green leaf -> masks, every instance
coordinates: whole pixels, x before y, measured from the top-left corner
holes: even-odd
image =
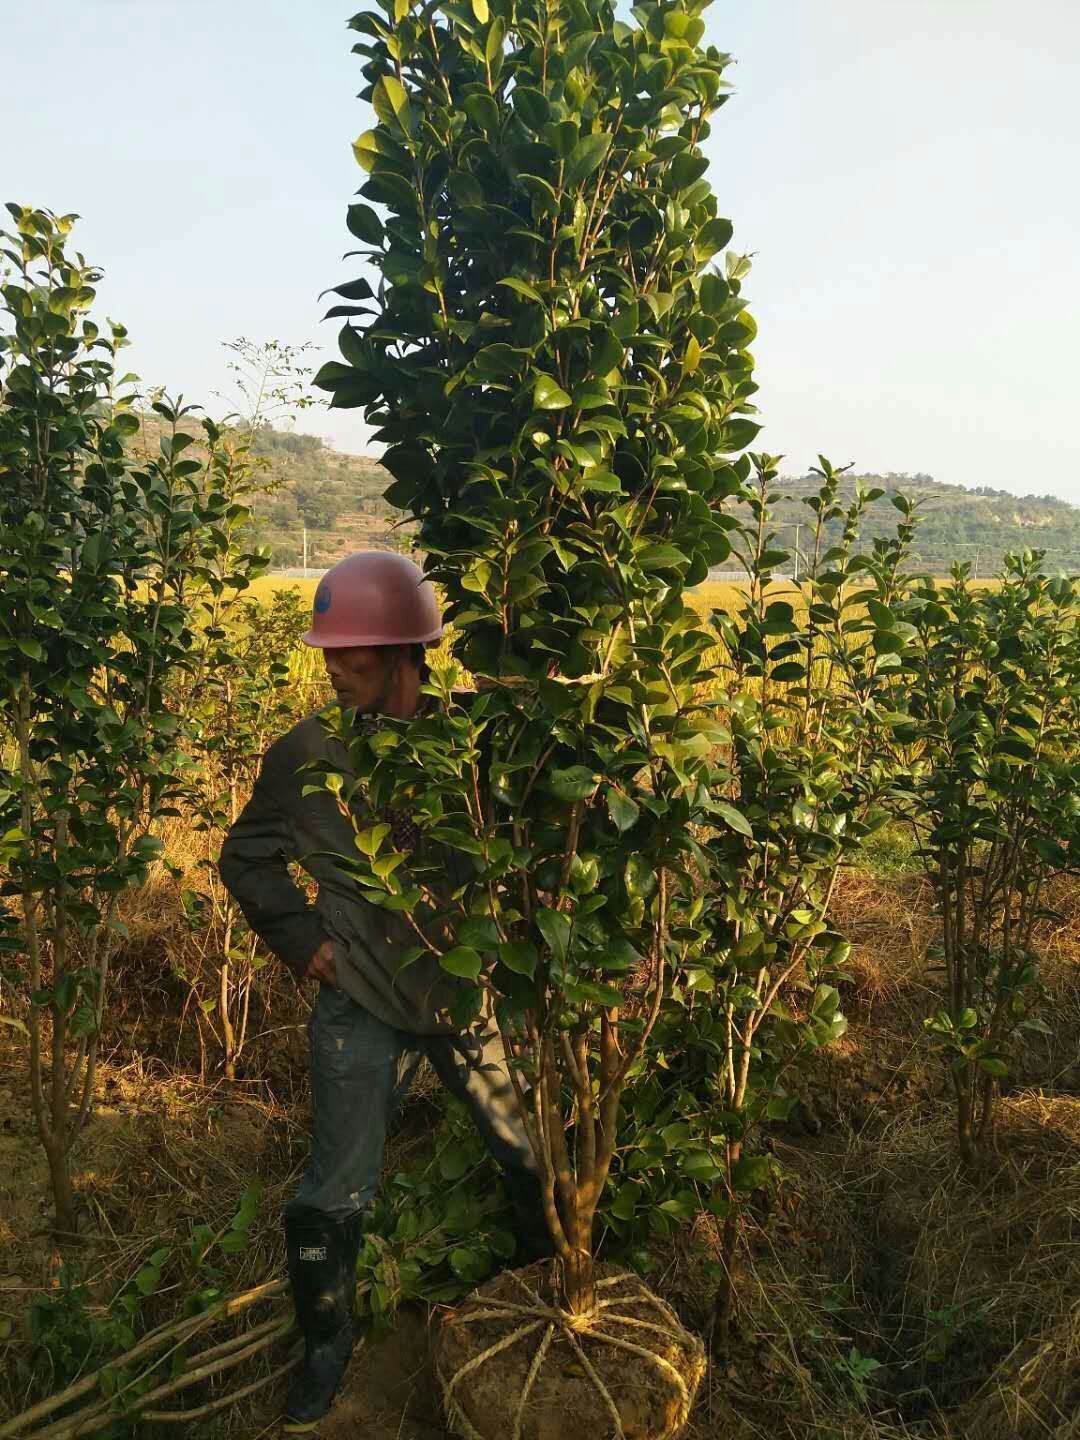
[[[529,284],[515,277],[508,277],[498,281],[499,284],[512,290],[526,298],[542,304],[543,300],[540,294]]]
[[[354,142],[352,146],[355,159],[368,173],[372,172],[379,154],[378,140],[375,131],[370,130],[362,133]]]
[[[439,1157],[439,1171],[443,1179],[453,1182],[461,1178],[468,1169],[472,1162],[469,1148],[464,1144],[459,1143],[448,1146]]]
[[[384,232],[382,222],[372,207],[361,202],[349,206],[347,212],[347,227],[355,237],[374,246],[381,245]]]
[[[733,235],[733,227],[730,220],[715,218],[706,223],[699,232],[695,245],[695,252],[699,260],[704,260],[727,247]]]
[[[978,1058],[978,1066],[986,1073],[997,1078],[1006,1078],[1009,1073],[1009,1067],[1006,1061],[1000,1057],[988,1056],[982,1056]]]
[[[732,1168],[732,1187],[740,1193],[748,1193],[764,1187],[768,1182],[770,1171],[769,1156],[760,1155],[758,1156],[743,1156]]]
[[[392,827],[388,824],[383,822],[356,832],[355,841],[356,847],[364,854],[370,858],[374,858],[378,851],[383,841],[390,832]]]
[[[476,353],[473,362],[474,368],[479,375],[500,378],[518,373],[522,369],[527,357],[524,351],[503,342],[499,342],[484,347]]]
[[[647,899],[656,891],[658,882],[654,865],[643,855],[633,854],[627,861],[624,873],[624,881],[628,895],[633,899]]]
[[[497,104],[491,95],[484,90],[470,95],[463,102],[466,113],[473,122],[488,135],[494,138],[499,128],[500,114]]]
[[[492,1268],[492,1256],[485,1246],[459,1247],[453,1250],[449,1257],[450,1267],[460,1279],[471,1284],[476,1284],[490,1273]],[[482,3],[486,12],[486,0],[473,0],[474,10]]]
[[[498,953],[501,961],[509,970],[532,979],[539,957],[535,947],[527,942],[510,941],[499,944]]]
[[[475,981],[479,976],[483,965],[482,958],[476,950],[469,946],[457,946],[440,957],[440,966],[450,974]]]
[[[488,0],[472,0],[472,9],[475,17],[482,25],[488,22],[490,14]]]
[[[372,104],[379,118],[388,124],[395,120],[407,136],[412,133],[412,110],[406,90],[396,76],[387,72],[380,79],[374,88]]]
[[[566,983],[566,996],[573,1002],[579,1003],[583,1001],[601,1005],[607,1008],[620,1007],[624,1004],[624,997],[621,991],[606,983],[583,979]]]
[[[726,453],[733,453],[744,449],[752,443],[762,428],[760,424],[745,418],[736,418],[725,423],[721,430],[718,448]]]
[[[583,471],[579,483],[582,490],[604,493],[622,493],[622,488],[618,478],[612,471],[602,468],[593,466]]]
[[[777,682],[792,683],[803,679],[806,673],[805,668],[801,663],[794,661],[787,661],[774,667],[771,672],[771,678]]]
[[[499,942],[498,928],[490,916],[468,916],[458,924],[455,937],[458,943],[476,948],[494,948]]]
[[[536,914],[536,923],[553,955],[562,963],[566,960],[568,953],[572,926],[567,916],[548,907],[541,907]]]
[[[567,162],[564,174],[565,185],[569,188],[573,188],[579,184],[601,165],[611,147],[613,137],[607,133],[596,133],[583,136],[575,145]]]
[[[535,408],[541,410],[554,410],[566,408],[571,404],[570,396],[549,376],[540,376],[534,389],[533,403]]]
[[[548,121],[551,113],[548,101],[538,89],[523,85],[515,86],[511,97],[515,113],[525,126],[533,132],[538,132]]]
[[[638,820],[640,813],[640,806],[613,786],[608,786],[606,793],[606,800],[609,813],[620,834],[630,829]]]
[[[638,562],[644,569],[663,569],[680,568],[690,563],[688,557],[675,546],[667,544],[655,544],[645,546],[634,555]]]
[[[594,791],[598,782],[598,776],[586,767],[580,766],[572,766],[565,769],[555,769],[546,783],[546,788],[559,799],[566,801],[573,801],[588,798]]]
[[[749,838],[753,838],[753,830],[751,824],[743,814],[728,803],[723,801],[713,801],[713,809],[724,820],[731,829]]]
[[[148,1296],[156,1290],[161,1280],[161,1273],[158,1267],[151,1265],[146,1265],[136,1273],[134,1282],[136,1287],[143,1296]]]

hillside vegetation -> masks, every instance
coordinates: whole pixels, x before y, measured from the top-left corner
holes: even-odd
[[[382,498],[390,478],[375,456],[340,453],[317,436],[261,426],[255,447],[266,460],[268,491],[257,503],[259,540],[272,546],[277,570],[297,566],[302,562],[304,526],[308,533],[308,562],[313,569],[324,568],[356,548],[399,544],[411,528],[403,515]],[[970,562],[977,577],[1000,574],[1004,555],[1029,548],[1046,551],[1045,570],[1072,573],[1080,570],[1080,508],[1050,494],[1018,496],[983,485],[973,489],[941,483],[926,474],[849,474],[841,481],[840,498],[849,500],[857,483],[884,491],[865,511],[862,536],[864,545],[895,530],[896,512],[890,498],[898,492],[919,500],[921,516],[915,549],[916,562],[934,573],[945,574],[955,559]],[[816,490],[819,477],[808,475],[783,477],[784,498],[774,506],[783,544],[796,545],[795,525],[806,527],[813,515],[801,501]],[[162,431],[157,416],[143,415],[142,443],[156,445]],[[809,530],[805,527],[797,537],[804,571],[812,558],[807,552]],[[831,544],[840,538],[839,522],[826,530]]]
[[[359,548],[400,545],[402,534],[411,528],[400,513],[382,499],[389,478],[375,457],[339,453],[316,436],[263,425],[257,431],[254,448],[265,464],[265,490],[255,501],[257,541],[272,546],[275,570],[287,569],[302,564],[305,526],[307,530],[308,562],[313,569],[326,568],[344,555]],[[155,451],[167,429],[161,419],[151,411],[140,414],[140,430],[132,445]]]
[[[869,505],[863,516],[861,537],[864,545],[894,532],[897,513],[890,499],[898,492],[918,501],[922,518],[917,528],[913,560],[933,573],[944,574],[956,560],[969,562],[978,577],[1000,574],[1004,555],[1030,549],[1046,551],[1045,570],[1075,572],[1080,566],[1080,508],[1050,494],[1019,496],[984,485],[972,489],[938,482],[928,475],[890,473],[886,475],[864,474],[858,477],[866,488],[882,489],[883,495]],[[816,491],[820,479],[810,474],[797,477],[784,477],[781,483],[788,498],[776,504],[776,519],[789,527],[814,518],[801,500]],[[853,472],[841,483],[841,495],[851,497],[857,480]],[[841,527],[837,522],[829,527],[830,541],[838,541]],[[805,555],[807,529],[800,536],[800,548]],[[793,530],[783,535],[784,543],[794,544]]]

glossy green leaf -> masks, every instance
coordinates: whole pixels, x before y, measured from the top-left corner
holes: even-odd
[[[567,188],[574,188],[595,171],[604,161],[611,147],[612,135],[605,133],[594,133],[583,136],[574,147],[566,164],[564,179]]]
[[[553,955],[560,961],[565,961],[568,954],[572,926],[567,916],[548,907],[541,907],[536,913],[536,924]]]
[[[515,973],[532,979],[539,959],[536,948],[527,942],[510,941],[499,945],[498,952],[501,962]]]
[[[539,410],[554,410],[566,408],[571,404],[570,396],[549,376],[542,376],[536,383],[534,390],[533,401],[534,407]]]
[[[470,946],[456,946],[440,957],[440,966],[452,975],[475,981],[479,976],[484,964],[478,952]]]
[[[375,211],[369,205],[357,203],[349,206],[347,214],[347,224],[351,233],[359,239],[371,245],[381,245],[383,238],[383,225]]]

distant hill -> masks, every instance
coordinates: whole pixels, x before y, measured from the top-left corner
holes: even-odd
[[[898,492],[918,501],[922,518],[916,530],[914,559],[918,566],[936,574],[946,574],[955,561],[969,562],[977,576],[989,577],[1001,573],[1004,556],[1027,548],[1045,551],[1044,568],[1048,571],[1080,572],[1080,508],[1049,494],[1020,496],[986,486],[971,489],[935,481],[930,475],[885,474],[859,476],[865,488],[881,488],[885,493],[866,510],[861,534],[867,545],[875,537],[894,533],[899,516],[890,498]],[[809,523],[816,518],[801,500],[816,491],[820,482],[813,474],[782,479],[780,489],[787,498],[776,506],[776,518],[783,526],[781,541],[789,547],[795,544],[794,524],[802,524],[798,548],[805,557],[810,541]],[[857,477],[845,475],[840,494],[847,500],[853,495]],[[830,527],[830,539],[839,538],[840,525]]]
[[[256,499],[257,539],[273,548],[275,568],[295,567],[302,562],[306,526],[309,567],[326,568],[351,550],[398,545],[413,527],[381,498],[390,478],[375,458],[339,453],[316,436],[262,426],[255,436],[255,449],[266,461],[267,492]],[[135,443],[156,448],[166,424],[155,412],[141,414],[142,431]],[[197,418],[188,427],[193,433],[202,434]]]
[[[339,453],[316,436],[264,427],[257,432],[256,449],[267,459],[267,473],[274,489],[256,503],[260,540],[272,547],[277,569],[301,563],[304,526],[308,534],[308,564],[322,569],[356,548],[400,544],[412,528],[382,497],[389,478],[375,457]],[[923,519],[917,529],[916,561],[933,573],[946,574],[954,560],[970,561],[977,574],[986,577],[1000,573],[1004,554],[1030,548],[1046,551],[1045,569],[1080,573],[1080,509],[1051,495],[1019,497],[990,487],[967,488],[935,481],[930,475],[861,475],[865,487],[883,488],[885,494],[869,507],[863,529],[864,540],[894,532],[898,516],[888,497],[900,491],[920,500]],[[819,486],[814,475],[784,477],[778,491],[786,497],[775,506],[783,544],[795,545],[795,525],[802,524],[798,548],[806,555],[813,514],[801,501]],[[162,422],[153,414],[143,417],[145,442],[156,444]],[[856,478],[849,473],[841,482],[841,497],[851,497]],[[832,526],[830,538],[839,536],[839,526]]]
[[[268,472],[281,487],[258,501],[259,539],[273,547],[276,565],[283,568],[301,563],[305,525],[308,533],[308,564],[315,568],[324,568],[354,549],[397,544],[413,527],[403,523],[403,515],[383,501],[383,492],[391,478],[375,458],[340,453],[315,436],[263,427],[256,436],[256,450],[268,460]]]

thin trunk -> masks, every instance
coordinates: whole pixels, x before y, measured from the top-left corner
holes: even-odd
[[[721,1261],[722,1273],[715,1297],[712,1321],[712,1345],[718,1355],[727,1354],[730,1347],[732,1322],[735,1308],[735,1263],[741,1227],[741,1217],[731,1179],[733,1171],[741,1156],[742,1142],[729,1140],[726,1147],[726,1199],[729,1209],[724,1221],[721,1238]]]
[[[63,1058],[64,1028],[57,1009],[53,1007],[53,1027],[51,1039],[51,1095],[46,1095],[41,1039],[41,1007],[31,1003],[29,1020],[30,1038],[30,1098],[39,1136],[47,1155],[59,1229],[73,1233],[76,1225],[74,1190],[71,1181],[65,1120],[67,1103]],[[30,750],[32,711],[29,675],[24,672],[16,709],[16,727],[20,769],[22,829],[32,835],[35,807],[34,768]],[[44,983],[44,956],[41,931],[38,922],[40,898],[27,883],[22,890],[23,919],[30,963],[30,993],[42,990]],[[53,984],[57,983],[58,975],[54,964]]]
[[[986,1076],[982,1079],[979,1106],[980,1113],[975,1142],[980,1163],[985,1160],[993,1142],[994,1103],[996,1096],[996,1085],[994,1077]]]
[[[225,930],[224,947],[225,954],[221,962],[219,973],[219,1007],[222,1029],[222,1041],[224,1056],[224,1074],[227,1079],[235,1079],[235,1038],[229,1010],[230,1000],[230,962],[227,955],[231,948],[233,925],[231,915]]]
[[[226,897],[226,923],[223,944],[223,956],[219,977],[219,1009],[221,1017],[224,1058],[224,1073],[227,1080],[235,1080],[238,1048],[230,1008],[230,954],[232,949],[235,919],[234,906]],[[236,777],[230,781],[230,804],[229,811],[231,823],[235,823],[239,810]],[[226,696],[231,702],[231,691],[227,686]]]
[[[712,1335],[712,1347],[717,1355],[724,1356],[730,1352],[732,1323],[735,1309],[735,1297],[734,1266],[739,1236],[739,1218],[734,1209],[724,1221],[721,1239],[721,1257],[722,1275],[715,1295]]]
[[[77,1226],[76,1199],[71,1177],[70,1153],[65,1141],[52,1136],[45,1144],[56,1214],[56,1229],[71,1237],[75,1235]]]
[[[969,1083],[965,1075],[956,1075],[955,1082],[957,1097],[957,1108],[958,1144],[963,1165],[970,1171],[977,1171],[979,1167],[979,1153],[973,1127],[973,1107]]]

